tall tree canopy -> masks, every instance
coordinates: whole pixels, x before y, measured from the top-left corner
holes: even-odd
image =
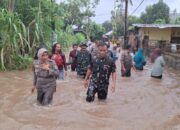
[[[144,13],[142,13],[140,18],[141,18],[143,23],[151,24],[155,22],[156,20],[161,19],[165,21],[165,23],[169,23],[170,22],[169,13],[170,9],[168,5],[163,2],[163,0],[159,0],[159,2],[151,6],[148,6],[146,9]]]

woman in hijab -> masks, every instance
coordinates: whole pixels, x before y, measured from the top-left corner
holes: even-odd
[[[143,66],[147,64],[146,63],[144,56],[142,47],[141,49],[140,47],[136,53],[135,52],[134,61],[135,65],[134,65],[137,70],[143,70]]]
[[[152,52],[152,53],[150,57],[152,59],[150,59],[153,64],[151,73],[151,77],[161,79],[162,78],[163,68],[165,66],[165,62],[161,52],[161,49],[157,48]]]
[[[58,76],[59,72],[55,62],[54,61],[49,59],[48,53],[46,49],[45,48],[41,48],[40,50],[39,48],[37,55],[38,59],[34,61],[33,66],[34,79],[33,82],[34,88],[33,86],[32,91],[33,93],[36,87],[37,91],[37,98],[38,102],[42,105],[46,105],[50,104],[53,98],[53,93],[55,92],[56,86],[56,77]]]

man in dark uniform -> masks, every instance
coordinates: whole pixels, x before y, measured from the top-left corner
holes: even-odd
[[[87,87],[88,87],[86,100],[87,102],[91,102],[94,101],[94,98],[97,91],[98,97],[98,99],[103,99],[105,100],[107,98],[109,82],[110,75],[112,74],[112,92],[116,91],[115,90],[116,74],[116,68],[115,63],[108,55],[107,57],[108,49],[106,44],[100,44],[98,48],[99,48],[99,54],[97,58],[93,59],[88,69],[85,79],[84,86]],[[91,75],[90,81],[88,82],[90,75]]]
[[[90,66],[91,59],[91,55],[87,50],[87,45],[86,44],[82,44],[80,45],[81,49],[77,54],[76,58],[77,60],[77,74],[78,76],[82,76],[85,77],[89,64]]]

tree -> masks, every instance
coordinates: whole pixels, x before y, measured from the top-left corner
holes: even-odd
[[[90,38],[93,42],[94,41],[98,39],[101,39],[103,34],[105,33],[105,29],[102,25],[98,24],[97,24],[94,22],[90,22],[89,24]]]
[[[124,33],[124,37],[125,43],[127,41],[127,37],[128,23],[128,4],[129,2],[132,6],[132,0],[116,0],[118,3],[120,1],[122,5],[123,1],[125,4],[125,11],[124,18],[125,16],[124,21],[124,27],[125,25],[124,30],[125,28]]]
[[[159,2],[151,6],[149,6],[147,7],[145,12],[141,14],[141,15],[140,19],[141,18],[143,23],[151,24],[153,23],[158,19],[164,19],[165,21],[165,23],[169,23],[170,22],[169,13],[170,10],[168,5],[163,2],[163,0],[159,0]]]
[[[105,29],[106,32],[108,32],[112,30],[112,25],[111,21],[105,21],[102,25]]]
[[[88,23],[89,18],[93,16],[95,16],[95,12],[94,10],[98,4],[100,0],[67,0],[66,4],[65,2],[64,5],[64,10],[67,10],[68,14],[66,18],[66,25],[68,25],[69,24],[78,26],[79,30],[85,23]]]
[[[54,25],[57,27],[53,30],[57,32],[59,42],[62,44],[63,49],[68,48],[74,43],[78,43],[84,41],[85,37],[79,34],[73,35],[72,24],[68,24],[66,28],[63,28],[65,24],[65,19],[69,16],[70,12],[64,8],[64,4],[59,5],[55,3],[51,2],[51,0],[12,0],[0,0],[0,26],[1,24],[0,33],[0,70],[11,69],[21,69],[26,68],[30,64],[29,59],[33,57],[37,47],[45,47],[48,49],[50,49],[52,45],[51,39],[52,31],[52,21],[54,21]]]
[[[180,17],[178,18],[176,18],[175,23],[176,24],[180,24]]]
[[[132,26],[132,24],[136,23],[140,23],[141,21],[142,20],[138,17],[134,16],[128,16],[128,27],[131,26]]]
[[[155,24],[165,24],[165,19],[156,19],[154,23]]]

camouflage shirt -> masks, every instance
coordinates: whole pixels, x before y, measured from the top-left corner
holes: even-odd
[[[101,59],[103,58],[98,57],[95,59],[93,59],[89,67],[89,68],[92,72],[92,74],[91,81],[97,84],[109,84],[109,79],[112,72],[113,74],[116,70],[116,66],[115,63],[112,58],[111,58],[107,56],[108,57]]]
[[[89,65],[91,61],[91,54],[87,51],[85,52],[78,52],[76,57],[77,59],[77,74],[80,75],[85,75],[87,71]]]

